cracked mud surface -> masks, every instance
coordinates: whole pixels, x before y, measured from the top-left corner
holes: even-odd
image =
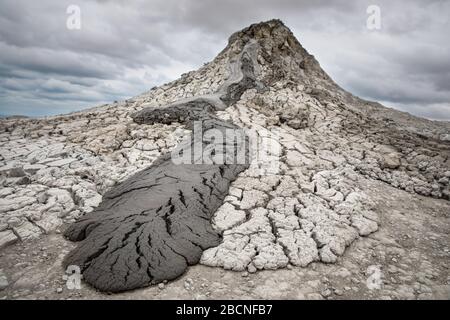
[[[112,298],[332,298],[449,299],[449,286],[450,140],[450,124],[417,118],[355,97],[338,87],[323,71],[316,60],[303,49],[287,28],[276,20],[247,28],[233,35],[226,49],[212,62],[178,80],[127,101],[68,115],[41,119],[1,119],[0,260],[0,279],[6,279],[4,298]],[[277,169],[268,174],[252,161],[247,169],[231,170],[230,177],[219,191],[220,198],[189,202],[212,204],[203,215],[212,221],[194,225],[211,238],[195,237],[201,247],[186,248],[187,256],[202,265],[192,266],[179,280],[113,296],[103,296],[84,283],[80,291],[66,290],[62,279],[65,270],[60,266],[65,255],[82,265],[89,261],[89,250],[102,248],[99,242],[89,245],[96,238],[105,240],[106,229],[116,227],[120,229],[110,249],[123,247],[115,257],[108,254],[97,256],[98,264],[111,265],[109,258],[121,261],[117,281],[106,281],[103,290],[115,291],[161,281],[164,276],[152,282],[144,269],[152,264],[138,258],[137,234],[166,232],[166,222],[155,212],[161,206],[166,209],[170,197],[181,207],[180,193],[170,189],[156,206],[149,205],[152,199],[147,197],[151,183],[131,192],[136,197],[124,198],[123,210],[107,211],[116,195],[139,183],[143,173],[156,180],[156,170],[163,170],[165,156],[188,140],[193,120],[211,117],[216,123],[246,129],[253,143],[270,142],[277,152],[266,154],[263,160]],[[78,248],[63,239],[60,232],[66,228],[71,238],[81,240],[88,223],[99,224]],[[382,275],[380,285],[370,286],[370,278],[376,270]],[[255,81],[246,80],[245,69],[251,64],[255,70]],[[93,284],[97,273],[86,267],[85,281]],[[178,276],[188,262],[169,263]],[[187,191],[200,184],[191,180],[189,185],[177,185],[177,190]],[[186,214],[196,220],[201,210],[187,210]],[[147,216],[136,218],[142,208],[154,210]],[[159,256],[150,253],[151,247],[146,247],[145,259]],[[127,277],[127,270],[133,270],[136,278]],[[245,91],[231,84],[244,83]],[[131,223],[118,223],[128,215]],[[244,70],[243,74],[232,72],[238,67]],[[213,167],[205,176],[212,178]],[[118,219],[108,226],[107,219]],[[159,221],[150,224],[146,218]],[[244,55],[246,44],[251,49]]]
[[[56,234],[9,246],[0,252],[0,267],[7,276],[10,286],[0,293],[0,298],[12,299],[233,299],[449,299],[450,276],[448,266],[450,250],[447,231],[450,226],[448,220],[449,205],[438,200],[419,196],[412,198],[409,193],[396,189],[386,190],[382,182],[369,180],[362,177],[357,181],[360,188],[377,191],[369,194],[375,205],[375,210],[380,213],[381,227],[379,231],[354,242],[347,249],[343,257],[332,264],[313,262],[306,268],[289,267],[276,270],[264,270],[256,273],[227,271],[221,268],[213,268],[201,265],[191,266],[182,277],[160,286],[153,286],[136,290],[110,295],[99,292],[83,282],[79,290],[69,290],[63,277],[65,273],[61,266],[62,261],[67,253],[74,248],[75,244]],[[379,288],[369,288],[372,268],[380,269],[382,282]]]

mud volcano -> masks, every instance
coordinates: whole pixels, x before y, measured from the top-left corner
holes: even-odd
[[[184,75],[179,79],[124,102],[77,114],[51,119],[44,126],[38,121],[17,120],[7,128],[11,131],[23,121],[28,130],[35,130],[62,147],[26,157],[32,159],[42,157],[41,168],[29,177],[39,185],[31,187],[14,186],[17,198],[30,203],[24,212],[45,212],[41,216],[8,230],[8,237],[38,233],[63,224],[46,203],[36,203],[37,195],[65,213],[70,224],[64,235],[79,244],[65,259],[64,266],[79,265],[87,283],[103,292],[116,292],[138,288],[177,278],[190,266],[197,263],[237,271],[273,270],[288,267],[306,267],[315,262],[330,264],[343,260],[348,247],[361,238],[395,225],[394,237],[410,231],[409,223],[433,219],[416,208],[416,218],[406,220],[380,200],[381,195],[400,210],[406,202],[429,204],[429,213],[436,208],[448,208],[450,196],[450,129],[448,123],[421,119],[356,97],[339,87],[322,69],[316,59],[305,50],[287,27],[278,19],[250,26],[232,35],[227,46],[215,59],[198,70]],[[278,171],[270,176],[255,169],[248,149],[249,131],[256,132],[257,140],[273,142],[280,150],[279,154],[267,153],[268,162],[277,164]],[[354,261],[356,275],[364,274],[359,264],[376,264],[365,248],[366,259]],[[179,144],[172,136],[178,128],[193,133]],[[10,170],[8,179],[15,183],[24,183],[23,178]],[[430,254],[430,241],[420,251],[425,255]],[[7,203],[8,208],[22,208],[21,204]],[[416,270],[417,261],[411,258],[411,270]],[[404,254],[414,256],[405,243]],[[403,245],[401,239],[394,244],[396,250]],[[209,132],[228,139],[215,139]],[[371,244],[372,238],[356,243]],[[51,156],[66,157],[55,161]],[[384,222],[394,218],[395,224]]]

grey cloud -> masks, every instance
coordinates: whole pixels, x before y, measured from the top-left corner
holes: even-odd
[[[7,65],[11,67],[24,69],[30,71],[34,71],[46,74],[51,74],[70,75],[80,77],[89,77],[107,79],[114,75],[114,70],[117,66],[111,62],[94,57],[96,56],[80,55],[65,51],[57,51],[49,49],[29,47],[25,48],[21,48],[9,46],[0,41],[0,50],[2,53],[0,59],[1,65]]]
[[[0,114],[13,113],[40,115],[71,111],[114,100],[123,99],[140,93],[155,85],[177,78],[180,74],[193,69],[210,60],[224,47],[229,36],[234,32],[252,23],[279,17],[290,27],[307,50],[314,54],[325,70],[344,88],[367,99],[382,101],[387,105],[422,116],[438,119],[449,119],[450,91],[450,47],[448,43],[450,2],[437,0],[424,2],[419,0],[395,2],[386,0],[330,1],[283,0],[279,1],[260,0],[238,1],[176,0],[96,1],[49,1],[3,0],[0,5]],[[371,32],[366,29],[366,7],[371,4],[380,5],[382,15],[382,31]],[[66,28],[66,7],[73,2],[81,7],[82,30],[71,31]]]

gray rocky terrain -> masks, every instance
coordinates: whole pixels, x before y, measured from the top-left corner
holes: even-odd
[[[0,298],[114,298],[160,299],[193,298],[384,299],[448,299],[450,287],[449,260],[450,256],[450,123],[422,119],[357,98],[339,87],[280,21],[274,20],[251,26],[232,35],[227,46],[215,59],[198,70],[129,100],[66,115],[42,118],[9,118],[0,120]],[[200,121],[205,129],[242,129],[257,153],[245,149],[245,163],[175,165],[170,157],[181,147],[196,142],[194,121]],[[67,285],[66,266],[78,265],[84,273],[81,288],[71,290]],[[241,146],[224,144],[223,148],[238,154]],[[216,151],[218,143],[211,142]]]

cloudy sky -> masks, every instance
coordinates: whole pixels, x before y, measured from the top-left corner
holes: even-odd
[[[183,73],[195,69],[214,58],[226,44],[230,34],[252,23],[279,17],[296,35],[304,47],[318,59],[324,69],[342,87],[359,96],[424,117],[450,121],[450,1],[417,0],[403,1],[359,0],[317,1],[289,0],[208,0],[140,0],[136,1],[80,0],[0,0],[0,115],[20,114],[34,116],[64,113],[134,96],[151,88],[177,78]],[[366,23],[369,16],[366,11],[369,5],[377,5],[381,11],[381,30],[369,30]],[[67,29],[67,7],[77,5],[81,11],[81,29]]]

